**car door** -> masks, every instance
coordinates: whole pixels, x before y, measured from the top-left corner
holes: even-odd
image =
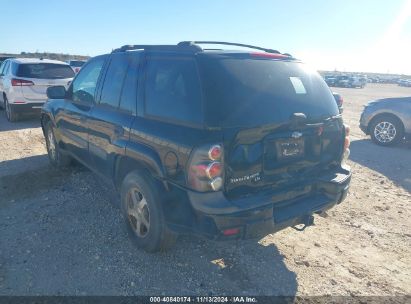
[[[89,121],[89,147],[91,162],[97,172],[101,173],[108,178],[112,177],[115,159],[119,155],[124,155],[129,136],[129,131],[136,113],[137,86],[140,57],[140,52],[133,52],[131,53],[118,53],[111,56],[100,92],[99,101],[93,108]]]
[[[4,107],[4,100],[3,96],[4,90],[4,82],[6,69],[6,65],[8,65],[9,60],[6,60],[1,64],[0,69],[0,106]]]
[[[99,80],[102,73],[103,67],[108,56],[104,55],[93,58],[89,62],[73,81],[68,91],[64,106],[56,118],[56,123],[62,139],[65,145],[64,148],[76,158],[87,165],[89,165],[88,136],[88,119],[95,102],[95,97]]]

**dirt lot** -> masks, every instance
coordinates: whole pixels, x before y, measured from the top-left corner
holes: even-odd
[[[350,163],[354,172],[350,194],[346,202],[329,211],[326,218],[316,216],[316,225],[300,233],[290,228],[258,241],[216,243],[183,236],[169,253],[149,254],[136,250],[128,240],[116,203],[116,195],[92,173],[80,166],[63,173],[49,168],[39,123],[35,120],[11,124],[4,119],[4,113],[0,111],[0,295],[137,295],[162,294],[173,295],[199,294],[308,295],[388,295],[411,294],[411,143],[405,143],[395,148],[384,148],[374,145],[358,130],[358,122],[362,107],[368,100],[391,96],[411,96],[411,89],[390,85],[371,85],[363,89],[334,89],[345,98],[345,121],[351,125],[353,137]]]

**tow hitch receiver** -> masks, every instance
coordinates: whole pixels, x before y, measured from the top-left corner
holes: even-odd
[[[291,227],[298,231],[304,231],[307,227],[315,225],[314,224],[314,216],[312,215],[306,215],[303,219],[302,223],[301,224],[305,225],[304,226],[300,228],[301,227],[297,227],[297,225]]]

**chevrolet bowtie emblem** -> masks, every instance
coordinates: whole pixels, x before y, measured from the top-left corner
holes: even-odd
[[[293,132],[291,136],[293,137],[291,138],[299,138],[303,135],[302,134],[301,132]]]

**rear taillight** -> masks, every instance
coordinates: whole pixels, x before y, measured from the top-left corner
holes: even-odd
[[[350,132],[350,128],[349,126],[344,124],[344,146],[343,157],[343,161],[347,160],[350,154],[350,149],[349,151],[350,143],[350,137],[349,139]]]
[[[75,73],[78,73],[80,70],[80,68],[75,68],[74,72],[75,70]]]
[[[218,191],[222,189],[224,180],[223,179],[224,172],[223,161],[223,149],[221,145],[213,145],[209,146],[203,146],[195,149],[192,153],[188,168],[188,186],[194,190],[203,192],[208,191]]]
[[[12,86],[32,86],[35,84],[31,81],[30,81],[22,79],[17,79],[13,78],[12,80],[11,78],[11,82]]]
[[[212,160],[216,160],[221,158],[222,150],[220,145],[215,145],[213,146],[212,146],[208,153],[210,159]]]

